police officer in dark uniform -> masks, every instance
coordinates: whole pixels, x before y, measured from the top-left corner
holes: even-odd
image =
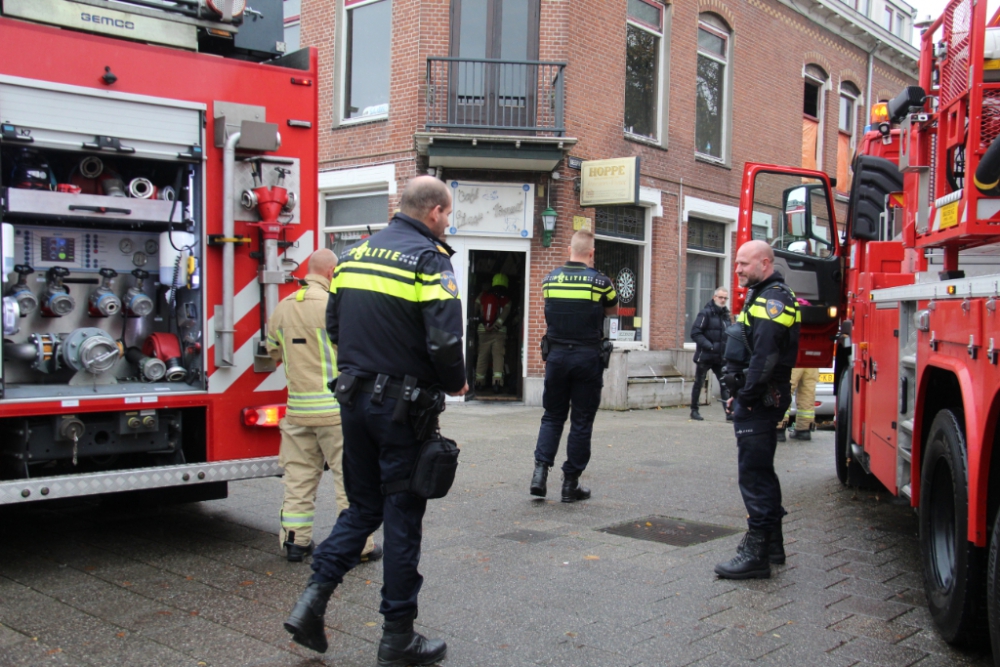
[[[378,651],[379,665],[429,665],[443,658],[447,648],[442,640],[429,640],[412,629],[422,580],[418,566],[426,501],[406,491],[385,495],[385,486],[409,479],[421,444],[405,410],[397,410],[397,402],[410,400],[412,386],[426,388],[438,387],[456,397],[468,392],[462,346],[463,312],[450,258],[453,252],[441,239],[447,227],[452,200],[447,186],[429,175],[410,180],[402,195],[400,209],[386,229],[349,248],[341,257],[333,279],[327,313],[327,328],[331,341],[338,346],[337,396],[340,401],[344,440],[343,470],[350,507],[341,513],[329,537],[317,547],[312,564],[314,574],[284,626],[297,643],[322,653],[328,649],[323,620],[329,598],[346,573],[358,564],[367,536],[384,523],[384,580],[380,610],[384,617],[383,634]]]
[[[773,466],[777,442],[777,426],[791,402],[790,377],[797,358],[800,316],[794,294],[783,282],[783,276],[775,270],[773,250],[764,241],[751,241],[741,246],[736,256],[736,271],[740,286],[749,288],[744,306],[735,324],[727,332],[737,334],[727,336],[727,377],[736,396],[731,399],[738,450],[739,486],[748,515],[748,531],[740,545],[736,557],[715,567],[715,573],[722,579],[770,578],[770,563],[785,563],[780,520],[786,513],[781,503],[781,488]]]
[[[546,495],[548,470],[553,466],[566,419],[572,405],[571,428],[567,443],[567,459],[563,466],[562,502],[573,502],[590,498],[590,490],[580,486],[579,478],[590,460],[592,427],[600,401],[603,382],[602,344],[604,317],[617,314],[618,300],[612,281],[593,267],[595,247],[593,234],[578,230],[571,239],[570,261],[550,273],[543,281],[547,332],[543,340],[543,356],[546,366],[543,400],[544,411],[535,451],[535,467],[530,487],[530,494],[542,497]]]

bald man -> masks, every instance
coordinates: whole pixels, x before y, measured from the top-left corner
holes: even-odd
[[[280,515],[280,541],[289,562],[300,562],[313,551],[312,531],[315,513],[315,501],[325,462],[333,473],[337,514],[349,507],[342,471],[343,442],[339,405],[327,385],[335,376],[336,351],[325,331],[325,316],[330,284],[338,259],[330,249],[321,249],[310,255],[305,286],[279,302],[270,320],[267,340],[268,352],[276,361],[282,361],[288,387],[287,411],[279,426],[282,438],[278,463],[284,468],[284,497]],[[362,561],[378,560],[382,552],[369,535],[362,552]]]
[[[797,358],[800,316],[795,295],[783,281],[783,276],[775,270],[773,250],[764,241],[751,241],[738,248],[735,265],[740,287],[748,288],[745,302],[736,324],[740,329],[738,338],[728,336],[724,356],[727,363],[726,376],[736,396],[730,400],[738,449],[739,486],[748,515],[748,531],[738,549],[736,557],[715,567],[715,573],[723,579],[770,578],[770,563],[785,563],[781,522],[786,510],[782,507],[780,483],[774,469],[774,457],[777,441],[777,426],[791,402],[790,377]]]

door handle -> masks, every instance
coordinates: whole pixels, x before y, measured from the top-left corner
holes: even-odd
[[[83,211],[106,214],[107,213],[115,213],[129,215],[133,212],[129,209],[100,206],[69,205],[67,210],[74,211]]]
[[[787,265],[791,268],[802,268],[806,267],[804,262],[796,262],[788,261],[786,260]]]

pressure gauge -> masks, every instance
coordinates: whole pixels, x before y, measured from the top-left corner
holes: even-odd
[[[152,255],[157,253],[159,249],[159,245],[157,241],[152,239],[148,239],[145,243],[144,247],[145,251],[148,255]]]
[[[148,262],[148,257],[145,253],[141,252],[136,252],[133,256],[133,264],[138,267],[144,266]]]
[[[129,238],[124,238],[120,240],[119,247],[120,251],[124,254],[132,254],[134,250],[134,245],[133,241]]]

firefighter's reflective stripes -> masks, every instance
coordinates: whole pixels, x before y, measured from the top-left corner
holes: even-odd
[[[442,274],[421,274],[375,263],[351,261],[338,266],[329,291],[335,293],[341,289],[357,289],[380,293],[417,303],[453,299],[458,297],[442,287]]]
[[[287,530],[295,530],[302,526],[312,526],[314,522],[315,512],[301,513],[293,513],[282,510],[280,520],[281,526]]]
[[[322,382],[323,386],[328,386],[336,376],[335,371],[336,362],[332,343],[325,328],[317,328],[316,333],[319,347],[321,354],[321,360]]]

